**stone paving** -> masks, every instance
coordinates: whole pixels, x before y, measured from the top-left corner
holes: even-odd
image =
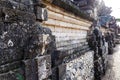
[[[109,59],[108,62],[108,69],[105,76],[104,76],[102,80],[120,80],[120,45],[117,45],[115,49],[114,50],[114,54],[113,55],[109,55],[108,58]]]

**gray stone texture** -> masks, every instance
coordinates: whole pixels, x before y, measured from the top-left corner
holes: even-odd
[[[93,59],[94,55],[93,57],[94,54],[93,51],[88,51],[90,52],[87,52],[79,57],[74,59],[71,61],[65,64],[63,64],[58,67],[59,73],[59,80],[93,80],[94,78],[94,63]]]
[[[36,61],[37,61],[38,75],[39,80],[45,79],[49,77],[52,73],[51,68],[51,56],[49,55],[44,55],[46,56],[37,57]]]
[[[37,73],[38,75],[37,62],[34,60],[36,59],[27,59],[29,60],[24,60],[24,67],[25,73],[24,77],[25,75],[25,80],[38,80],[38,78]]]
[[[54,40],[55,42],[54,36],[52,36],[52,33],[50,29],[42,27],[40,24],[36,22],[36,14],[32,12],[34,12],[34,2],[31,0],[0,0],[0,80],[38,80],[47,79],[51,74],[51,58],[50,54],[53,53],[54,49],[55,49],[55,45]],[[45,13],[41,14],[42,15]]]
[[[55,53],[56,47],[55,40],[55,36],[53,36],[51,31],[49,28],[45,28],[40,25],[40,21],[46,21],[47,19],[47,11],[44,4],[41,4],[41,0],[0,0],[0,80],[49,80],[52,76],[52,80],[92,80],[94,76],[93,65],[94,64],[93,59],[94,59],[93,55],[94,53],[90,51],[91,52],[86,52],[90,50],[89,49],[88,43],[86,41],[82,43],[70,44],[70,46],[66,46],[60,47],[63,49]],[[55,0],[51,3],[62,7],[63,6],[58,3],[62,3],[64,1],[64,5],[67,1],[68,2],[68,6],[67,4],[62,8],[64,8],[68,11],[75,11],[76,16],[77,15],[82,15],[77,12],[76,11],[76,7],[70,2],[66,0],[60,1],[59,0]],[[46,1],[50,1],[52,0],[48,0]],[[88,16],[89,20],[91,20]],[[62,43],[63,44],[66,42]]]
[[[47,17],[48,12],[47,12],[46,8],[43,8],[39,6],[37,6],[35,7],[36,11],[35,9],[36,13],[36,16],[37,20],[43,21],[47,21],[48,19],[48,15]]]

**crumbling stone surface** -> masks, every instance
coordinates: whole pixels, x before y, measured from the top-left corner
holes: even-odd
[[[37,62],[34,60],[36,59],[26,59],[28,60],[24,60],[24,68],[25,72],[24,70],[25,74],[24,77],[25,75],[25,80],[38,80],[38,78],[37,73],[38,75]]]
[[[36,59],[38,67],[38,74],[39,80],[48,78],[52,73],[51,70],[51,56],[49,55],[45,55],[47,56],[43,56],[39,57]]]
[[[51,58],[50,54],[53,53],[53,52],[55,48],[55,39],[53,35],[52,37],[52,33],[50,29],[42,27],[40,24],[36,22],[36,14],[30,11],[33,11],[33,6],[30,4],[34,4],[32,0],[3,0],[1,1],[0,2],[0,80],[40,80],[44,78],[45,79],[51,75]],[[43,73],[41,71],[43,70],[40,68],[44,68]]]
[[[33,30],[32,28],[34,20],[31,15],[27,14],[29,15],[29,17],[30,15],[32,20],[28,21],[27,22],[27,18],[29,20],[30,18],[29,19],[27,15],[25,21],[23,17],[22,19],[22,12],[21,15],[19,15],[20,13],[17,14],[16,11],[4,8],[1,9],[5,9],[1,12],[4,12],[2,13],[6,15],[2,16],[3,17],[1,22],[0,23],[1,27],[0,28],[1,32],[0,30],[0,45],[1,43],[0,49],[1,53],[0,60],[1,61],[0,64],[3,64],[17,60],[19,60],[23,59],[23,57],[24,53],[23,53],[26,42],[28,42],[28,37],[29,39],[30,35],[29,31],[32,29]],[[14,13],[15,15],[15,12],[17,16],[14,17],[17,17],[17,18],[13,19],[15,18],[10,16],[13,16]],[[27,35],[28,33],[29,35]],[[17,19],[18,17],[18,20]]]
[[[66,75],[65,79],[68,80],[93,80],[94,76],[94,72],[93,67],[94,66],[93,59],[93,54],[95,53],[91,52],[89,52],[85,53],[84,55],[82,55],[78,58],[73,60],[66,64]]]
[[[94,55],[93,51],[90,51],[86,52],[83,54],[82,55],[79,54],[76,56],[80,55],[79,57],[72,58],[71,56],[71,60],[68,61],[64,63],[60,64],[53,68],[54,72],[53,70],[53,80],[93,80],[94,78],[94,60],[93,62]]]
[[[69,46],[68,48],[63,47],[67,50],[59,51],[58,52],[55,57],[55,54],[56,47],[55,44],[55,36],[53,36],[51,31],[49,28],[45,28],[41,26],[39,22],[35,21],[38,20],[40,21],[47,20],[47,11],[43,12],[42,11],[45,6],[39,2],[41,2],[41,0],[1,0],[0,3],[0,80],[44,80],[42,79],[48,80],[52,75],[52,79],[55,74],[55,79],[52,80],[64,80],[62,79],[71,80],[85,80],[93,79],[93,53],[91,52],[85,52],[90,50],[88,44],[82,44],[80,43],[81,46],[76,46],[76,44],[71,45],[74,47]],[[75,11],[76,16],[80,14],[75,10],[79,8],[74,8],[75,6],[70,2],[66,0],[62,0],[61,3],[64,2],[68,2],[69,5],[65,6],[67,11]],[[54,4],[60,5],[58,0],[54,0],[53,3]],[[39,1],[37,5],[35,1]],[[51,58],[52,56],[52,60],[51,62]],[[53,69],[51,69],[51,65]],[[38,9],[35,8],[38,7]]]
[[[33,2],[33,0],[1,0],[0,2],[0,6],[3,7],[12,8],[10,9],[15,9],[23,11],[26,11],[33,12],[34,8],[33,10],[33,5],[31,4],[35,4]]]
[[[49,55],[44,55],[46,56],[41,56],[37,57],[34,59],[28,59],[24,61],[25,74],[25,78],[27,78],[24,80],[42,80],[47,78],[52,74],[51,67],[51,56]]]

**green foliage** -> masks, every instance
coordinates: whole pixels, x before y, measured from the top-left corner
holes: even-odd
[[[115,19],[119,22],[120,22],[120,18]]]
[[[19,73],[17,73],[16,76],[18,80],[24,80],[24,77]]]

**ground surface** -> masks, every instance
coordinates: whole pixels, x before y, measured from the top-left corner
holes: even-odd
[[[113,55],[109,55],[108,58],[109,58],[108,63],[108,69],[106,74],[103,79],[104,80],[120,80],[120,45],[117,45],[115,49],[114,50],[114,54]]]

